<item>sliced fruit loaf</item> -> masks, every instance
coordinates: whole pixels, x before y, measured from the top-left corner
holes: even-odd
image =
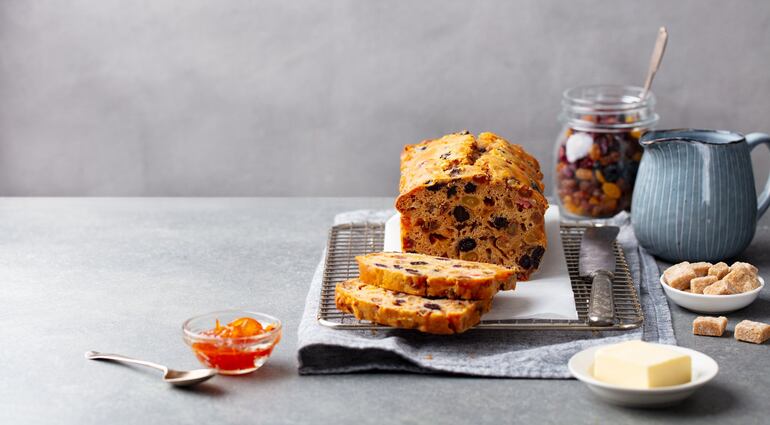
[[[453,299],[490,299],[500,290],[510,290],[515,288],[515,270],[492,264],[466,261],[413,253],[379,252],[356,257],[362,282],[398,292],[428,297],[439,297]]]
[[[396,201],[396,207],[401,215],[401,239],[403,251],[498,264],[517,268],[518,280],[526,280],[539,266],[547,247],[544,218],[548,203],[543,194],[544,188],[539,163],[520,146],[511,144],[493,133],[482,133],[477,137],[465,132],[443,136],[438,139],[405,146],[401,155],[400,194]]]
[[[335,302],[339,310],[353,314],[356,318],[398,328],[413,329],[432,334],[451,334],[463,332],[480,322],[481,316],[491,308],[492,300],[479,300],[475,301],[465,300],[431,299],[392,291],[364,283],[357,278],[338,283],[335,290]]]

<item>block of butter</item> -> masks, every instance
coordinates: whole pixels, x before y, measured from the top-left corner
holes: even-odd
[[[593,370],[594,378],[604,382],[630,388],[652,388],[669,386],[687,383],[691,381],[691,357],[661,345],[635,340],[612,345],[598,349],[595,354]]]

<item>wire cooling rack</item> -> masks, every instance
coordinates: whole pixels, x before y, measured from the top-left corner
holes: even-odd
[[[622,250],[616,241],[613,246],[616,260],[616,271],[613,283],[613,292],[615,312],[615,323],[610,326],[590,326],[587,318],[591,284],[590,280],[580,277],[578,273],[579,249],[583,233],[588,225],[561,224],[560,230],[578,316],[577,320],[531,319],[483,320],[473,329],[508,330],[531,330],[535,329],[560,330],[627,330],[637,328],[642,324],[644,318],[630,272]],[[375,223],[355,223],[334,226],[330,230],[321,291],[318,318],[320,324],[337,329],[377,330],[389,328],[371,322],[359,320],[352,315],[337,310],[334,299],[334,290],[337,283],[358,276],[358,267],[354,256],[383,250],[384,240],[384,225]]]

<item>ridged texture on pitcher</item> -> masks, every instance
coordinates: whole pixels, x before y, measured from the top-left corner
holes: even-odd
[[[685,141],[669,140],[647,146],[640,166],[632,202],[632,217],[635,233],[641,244],[653,254],[670,261],[717,261],[738,255],[752,240],[756,224],[756,195],[750,158],[747,143],[737,143],[717,145]]]

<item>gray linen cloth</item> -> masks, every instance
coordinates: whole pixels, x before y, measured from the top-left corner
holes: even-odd
[[[634,339],[670,344],[676,343],[666,298],[658,282],[659,270],[655,260],[638,245],[627,213],[622,213],[607,222],[621,227],[618,239],[624,251],[638,291],[645,319],[643,326],[632,331],[523,331],[471,330],[461,334],[448,336],[422,334],[416,331],[394,329],[381,331],[336,330],[320,325],[317,321],[317,316],[323,269],[323,257],[317,268],[310,286],[302,319],[298,331],[299,374],[328,374],[367,371],[402,371],[420,373],[442,373],[492,377],[525,378],[570,378],[566,363],[572,355],[590,346]],[[336,215],[335,224],[355,222],[385,222],[395,211],[357,210]]]

